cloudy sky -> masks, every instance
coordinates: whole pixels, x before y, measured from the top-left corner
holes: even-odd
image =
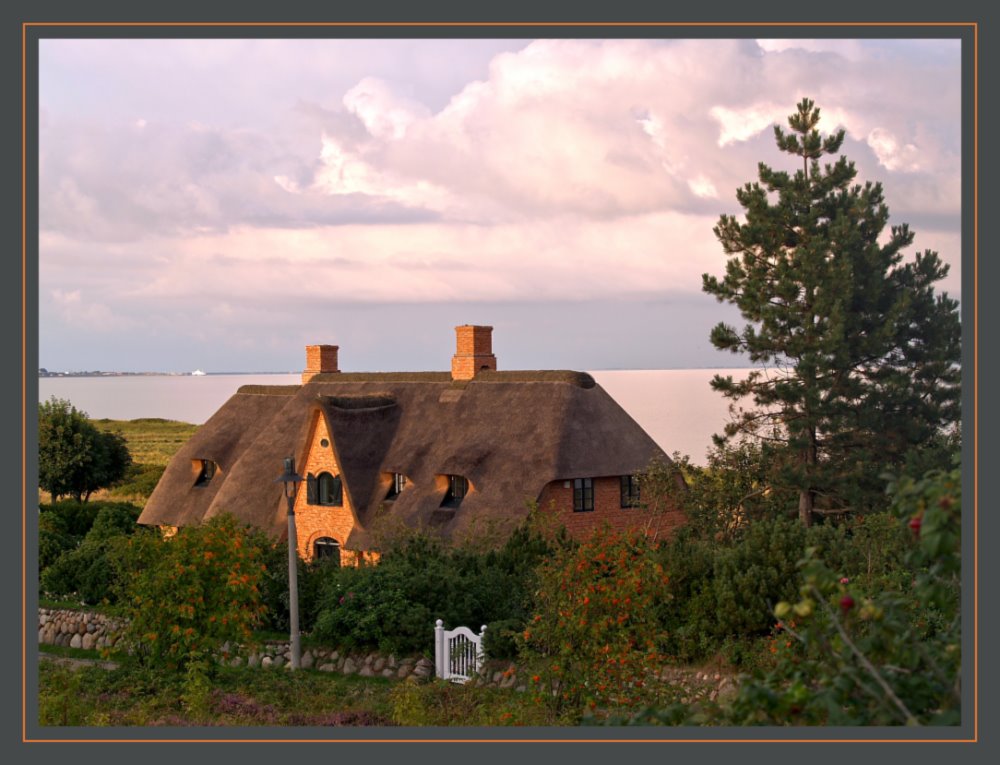
[[[794,40],[44,40],[40,44],[40,366],[56,370],[191,371],[286,371],[302,369],[304,344],[338,343],[343,370],[449,369],[457,323],[492,324],[499,368],[681,368],[737,365],[707,341],[712,324],[739,316],[700,291],[702,273],[722,274],[725,258],[711,230],[721,213],[739,213],[734,189],[755,177],[758,161],[794,171],[796,163],[775,150],[771,125],[784,121],[802,96],[812,97],[823,110],[822,130],[847,129],[843,152],[856,163],[861,180],[883,181],[894,223],[909,222],[917,235],[912,250],[936,249],[953,270],[942,288],[957,297],[960,285],[960,49],[958,41]]]

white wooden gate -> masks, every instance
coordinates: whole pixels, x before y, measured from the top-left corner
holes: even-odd
[[[435,627],[435,658],[436,676],[452,682],[465,683],[477,672],[484,658],[482,642],[486,627],[482,626],[479,635],[474,634],[469,628],[462,626],[452,630],[444,630],[442,619],[437,619]]]

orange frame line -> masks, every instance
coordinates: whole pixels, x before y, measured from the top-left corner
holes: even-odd
[[[978,21],[965,22],[489,22],[22,22],[22,353],[22,563],[26,563],[27,456],[26,451],[27,408],[26,403],[26,342],[27,158],[26,153],[27,31],[29,27],[332,27],[630,27],[971,27],[973,35],[973,403],[973,422],[978,423],[978,302],[979,200]],[[757,739],[478,739],[472,738],[420,739],[151,739],[27,739],[26,685],[27,583],[26,564],[22,568],[22,743],[244,743],[248,742],[301,743],[464,743],[471,742],[494,743],[978,743],[979,720],[978,709],[979,588],[978,569],[979,430],[974,426],[973,446],[973,737],[964,739],[823,739],[817,738]]]

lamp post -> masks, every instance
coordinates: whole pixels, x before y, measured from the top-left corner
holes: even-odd
[[[290,665],[292,670],[300,668],[300,639],[298,609],[297,576],[297,538],[294,507],[298,484],[304,479],[295,472],[294,457],[289,457],[284,460],[284,473],[276,479],[275,483],[282,483],[285,498],[287,502],[289,589],[291,659]]]

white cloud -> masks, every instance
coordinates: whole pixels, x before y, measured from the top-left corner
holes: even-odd
[[[366,77],[344,95],[343,102],[348,111],[359,117],[369,132],[374,136],[381,139],[394,140],[402,138],[410,124],[429,115],[428,110],[416,101],[400,97],[392,91],[389,85],[383,81],[373,77]]]
[[[921,170],[920,156],[921,152],[918,147],[911,143],[902,144],[890,131],[882,128],[875,128],[868,134],[866,142],[875,154],[880,164],[890,171],[915,172]]]

